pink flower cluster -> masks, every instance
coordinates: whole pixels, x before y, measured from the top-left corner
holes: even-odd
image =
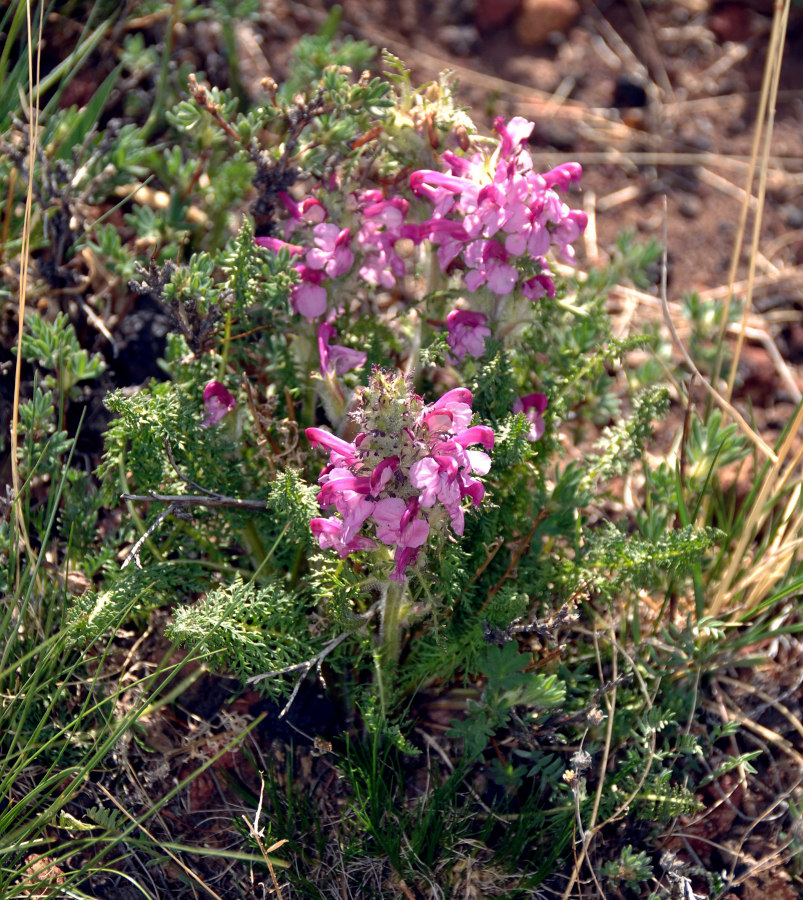
[[[278,252],[284,248],[293,256],[304,258],[293,265],[301,278],[291,291],[291,301],[294,311],[313,321],[326,313],[328,305],[327,281],[337,279],[350,273],[359,257],[357,275],[369,286],[391,289],[406,272],[405,263],[394,248],[398,240],[408,237],[419,243],[423,238],[419,227],[405,224],[409,203],[400,197],[386,199],[380,190],[367,190],[348,198],[359,221],[358,228],[352,229],[327,222],[329,212],[319,200],[309,198],[299,205],[284,193],[280,195],[289,214],[284,230],[285,238],[290,238],[299,226],[310,225],[311,244],[303,245],[273,237],[255,237],[256,244]]]
[[[565,261],[574,261],[573,243],[587,226],[587,216],[583,211],[570,209],[555,188],[566,189],[571,182],[579,180],[582,170],[578,163],[567,163],[541,175],[534,171],[532,159],[524,146],[535,124],[517,116],[506,125],[501,118],[494,123],[501,140],[489,158],[479,153],[467,158],[446,150],[440,159],[450,171],[419,170],[411,175],[412,192],[428,200],[434,208],[434,214],[420,228],[438,248],[438,259],[444,272],[456,262],[463,269],[465,287],[472,292],[483,287],[501,298],[518,290],[533,302],[546,295],[554,296],[555,287],[546,257],[551,248]],[[447,318],[449,347],[459,360],[467,354],[477,357],[483,354],[485,337],[490,334],[484,314],[460,309]]]
[[[353,416],[362,430],[351,443],[319,428],[307,428],[306,436],[313,445],[329,450],[329,461],[319,476],[320,491],[318,499],[322,509],[334,508],[336,516],[312,519],[310,526],[322,549],[335,549],[342,559],[354,551],[379,549],[381,545],[394,548],[394,564],[390,579],[405,582],[407,568],[416,562],[418,555],[432,533],[444,533],[450,526],[456,535],[463,535],[465,516],[463,502],[466,497],[477,507],[486,491],[478,477],[488,473],[492,461],[484,450],[470,449],[478,443],[490,451],[494,442],[494,431],[485,425],[470,426],[472,395],[466,388],[453,389],[428,406],[412,392],[403,376],[376,370],[360,396],[360,405]]]
[[[445,273],[452,265],[462,269],[465,287],[472,293],[483,288],[500,298],[517,292],[533,301],[556,292],[546,256],[552,251],[570,263],[575,258],[572,244],[587,226],[587,215],[580,210],[570,209],[558,193],[582,176],[580,164],[570,162],[539,175],[525,146],[535,124],[517,116],[505,124],[500,117],[494,124],[500,140],[490,157],[478,152],[466,158],[448,150],[439,157],[448,171],[418,170],[409,177],[412,193],[432,204],[432,216],[416,223],[407,221],[410,204],[400,196],[386,197],[380,190],[367,190],[346,196],[342,212],[352,227],[343,227],[330,221],[330,210],[314,197],[297,204],[288,194],[280,194],[287,213],[282,237],[256,237],[256,243],[277,252],[283,249],[298,259],[293,263],[300,279],[290,292],[293,310],[313,322],[338,307],[330,298],[332,282],[351,275],[373,288],[389,290],[407,273],[406,263],[395,248],[401,238],[418,244],[427,239],[437,246],[438,263]],[[485,313],[456,308],[447,318],[448,342],[455,360],[483,355],[485,339],[492,333]],[[294,243],[300,228],[300,243]]]
[[[422,227],[431,241],[438,245],[439,264],[445,270],[458,259],[465,269],[465,285],[471,292],[485,285],[493,293],[504,297],[517,288],[532,301],[554,293],[554,286],[545,256],[553,247],[558,256],[570,262],[574,260],[572,244],[587,226],[587,216],[583,211],[570,209],[561,199],[555,188],[564,190],[583,173],[578,163],[565,163],[544,174],[535,173],[531,156],[524,147],[535,125],[518,116],[505,125],[501,117],[494,122],[501,141],[490,158],[478,152],[467,159],[447,150],[440,157],[450,171],[419,170],[411,175],[411,187],[414,193],[427,199],[434,208],[434,215]],[[528,275],[533,260],[540,268],[539,274]],[[520,273],[516,261],[521,261],[525,274]]]

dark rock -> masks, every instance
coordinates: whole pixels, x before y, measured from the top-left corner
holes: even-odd
[[[523,0],[478,0],[474,12],[474,20],[478,29],[482,32],[500,28],[509,22],[518,11]]]
[[[646,107],[648,103],[648,94],[642,81],[630,75],[624,74],[618,77],[615,86],[611,105],[617,109],[636,108]]]

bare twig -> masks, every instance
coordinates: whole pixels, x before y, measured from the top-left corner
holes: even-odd
[[[179,507],[177,503],[172,503],[166,509],[161,512],[157,518],[147,529],[136,542],[132,547],[121,564],[121,569],[125,569],[133,559],[138,569],[143,569],[139,555],[142,547],[145,542],[158,527],[164,519],[177,511]],[[130,499],[129,495],[124,495],[124,499]]]
[[[265,679],[295,672],[301,673],[285,706],[279,714],[279,718],[283,718],[289,711],[305,678],[313,668],[319,669],[324,659],[355,632],[351,630],[339,634],[328,643],[313,657],[303,662],[265,673],[258,674],[247,679],[247,684],[255,684]],[[373,618],[379,610],[382,601],[376,601],[365,613],[358,617],[361,627]]]
[[[120,498],[129,501],[153,501],[171,504],[177,508],[196,506],[219,507],[228,507],[258,511],[267,511],[266,501],[260,500],[234,498],[222,495],[166,495],[154,492],[150,492],[144,495],[123,493]]]

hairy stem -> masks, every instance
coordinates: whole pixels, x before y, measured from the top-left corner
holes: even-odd
[[[402,623],[406,612],[407,600],[407,587],[406,583],[389,580],[383,585],[382,613],[380,634],[381,648],[381,661],[383,668],[394,668],[398,662],[401,649]]]

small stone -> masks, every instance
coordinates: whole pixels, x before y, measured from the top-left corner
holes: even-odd
[[[803,229],[803,207],[792,203],[786,203],[779,210],[787,226],[796,230]]]
[[[520,8],[522,0],[478,0],[474,10],[474,20],[478,29],[483,32],[501,28],[510,21]]]
[[[480,42],[480,37],[477,27],[470,25],[446,25],[438,30],[438,38],[448,49],[456,55],[464,57],[470,56],[478,51]]]
[[[566,33],[579,16],[581,11],[578,0],[523,0],[522,6],[515,23],[516,37],[522,45],[530,47],[540,46],[545,43],[553,32]]]
[[[741,3],[730,2],[717,7],[709,14],[707,22],[708,27],[720,42],[745,42],[751,37],[754,31],[755,13]]]
[[[678,208],[680,213],[686,218],[692,219],[698,217],[702,211],[702,202],[697,194],[684,193],[680,196]]]
[[[612,100],[612,106],[619,109],[630,108],[639,108],[646,107],[648,103],[648,97],[646,88],[642,80],[629,75],[620,75],[617,79]]]

